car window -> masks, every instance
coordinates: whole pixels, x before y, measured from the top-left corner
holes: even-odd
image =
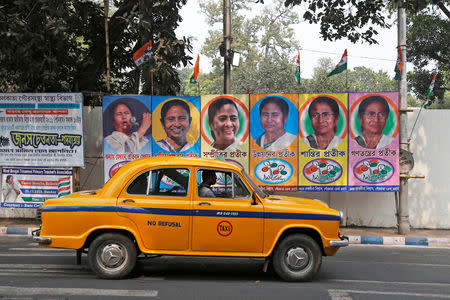
[[[129,185],[127,189],[127,193],[133,195],[145,195],[147,194],[148,186],[148,178],[150,170],[141,174],[134,179]]]
[[[161,169],[149,170],[136,177],[130,184],[127,189],[127,193],[133,195],[156,195],[179,196],[186,196],[188,192],[189,180],[189,169],[183,168],[163,168]]]
[[[199,197],[205,197],[210,198],[214,197],[223,198],[250,198],[250,193],[248,189],[243,182],[239,175],[233,172],[225,171],[221,170],[207,169],[200,169],[197,173],[198,193]]]
[[[234,198],[248,198],[250,197],[250,193],[246,186],[245,185],[242,180],[237,174],[233,173],[234,183]]]

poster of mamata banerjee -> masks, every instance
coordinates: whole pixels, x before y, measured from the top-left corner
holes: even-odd
[[[269,192],[284,191],[298,191],[298,94],[250,94],[250,105],[251,109],[250,114],[250,174],[257,184],[265,190]]]
[[[380,191],[384,192],[393,191],[399,191],[399,129],[398,106],[398,92],[383,92],[381,93],[351,93],[349,96],[349,102],[350,106],[349,113],[350,134],[349,147],[349,191]]]
[[[344,93],[337,94],[300,94],[299,125],[299,133],[300,137],[299,148],[299,177],[300,181],[299,188],[300,191],[347,191],[347,154],[348,150],[347,145],[348,134],[347,119],[348,95]]]
[[[103,96],[103,143],[104,165],[104,179],[106,183],[123,165],[130,161],[145,157],[152,157],[152,151],[151,134],[152,130],[151,97],[139,95],[122,95],[118,96]]]
[[[153,117],[152,132],[152,144],[153,156],[175,156],[200,157],[200,97],[181,97],[159,96],[152,96],[152,113]]]
[[[2,93],[0,97],[0,166],[34,166],[84,167],[83,117],[83,99],[81,93]]]
[[[249,97],[246,93],[242,95],[206,95],[201,97],[201,134],[202,138],[201,143],[201,158],[208,158],[219,159],[233,162],[241,166],[248,172],[249,164],[249,120],[250,120],[248,107],[249,101]]]

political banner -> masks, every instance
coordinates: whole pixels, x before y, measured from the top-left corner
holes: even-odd
[[[84,167],[83,115],[82,105],[83,101],[82,93],[1,93],[0,98],[0,166],[33,166]]]
[[[243,167],[260,187],[269,192],[287,191],[399,191],[398,91],[381,93],[282,94],[205,95],[198,97],[157,96],[106,96],[103,101],[104,153],[105,182],[127,162],[138,158],[154,156],[177,156],[198,157],[231,161]]]
[[[347,123],[347,119],[348,95],[344,93],[339,94],[300,94],[299,125],[299,133],[300,137],[299,146],[299,191],[347,191],[347,154],[348,150]]]
[[[104,178],[105,182],[110,178],[125,164],[130,161],[145,157],[150,157],[152,153],[151,132],[152,119],[151,110],[151,97],[138,95],[122,95],[118,96],[103,96],[103,135],[104,171]]]
[[[248,112],[249,97],[246,93],[242,95],[206,95],[201,97],[201,134],[202,138],[201,143],[201,157],[208,158],[220,159],[233,162],[239,164],[247,171],[249,166],[249,110]]]
[[[2,185],[1,207],[18,208],[35,208],[44,203],[47,199],[54,198],[60,198],[73,192],[73,169],[34,168],[3,168],[2,172],[1,187]]]
[[[153,156],[177,156],[200,157],[200,97],[182,97],[152,96],[152,117],[153,121],[152,130],[152,144]]]
[[[349,112],[350,127],[349,154],[349,191],[399,191],[399,129],[398,106],[398,92],[383,92],[381,93],[353,93],[349,94],[349,103],[350,107]]]
[[[250,175],[260,187],[269,192],[276,191],[298,191],[298,185],[298,94],[250,94],[250,105],[251,109],[250,114]]]

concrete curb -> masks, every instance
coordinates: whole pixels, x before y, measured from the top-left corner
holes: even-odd
[[[0,227],[0,235],[6,234],[23,235],[27,235],[31,236],[32,235],[32,231],[39,229],[39,227],[23,227],[10,226],[6,227]]]
[[[432,237],[413,237],[391,236],[349,236],[349,244],[356,244],[379,245],[395,245],[416,246],[439,247],[450,247],[450,238]]]

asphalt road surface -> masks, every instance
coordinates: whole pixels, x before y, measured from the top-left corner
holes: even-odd
[[[75,250],[51,249],[37,246],[28,236],[0,235],[0,299],[122,299],[126,297],[136,299],[275,299],[279,300],[292,299],[339,299],[343,300],[358,299],[450,299],[450,248],[366,246],[356,245],[341,249],[336,256],[324,258],[320,272],[313,282],[301,283],[289,283],[279,280],[273,272],[262,273],[263,259],[242,259],[193,257],[162,257],[139,260],[137,269],[133,277],[125,280],[102,280],[95,277],[87,267],[86,255],[82,255],[82,265],[76,265]]]

